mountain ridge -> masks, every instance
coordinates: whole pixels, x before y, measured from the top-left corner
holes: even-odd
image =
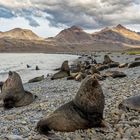
[[[140,34],[127,28],[120,24],[116,25],[118,26],[112,27],[107,27],[97,32],[92,33],[88,33],[78,26],[73,26],[65,29],[58,33],[56,36],[47,38],[42,38],[40,37],[30,30],[26,29],[17,28],[4,32],[0,32],[0,52],[11,52],[15,51],[21,52],[25,51],[26,52],[66,52],[95,51],[113,51],[117,51],[129,49],[134,48],[140,48]]]

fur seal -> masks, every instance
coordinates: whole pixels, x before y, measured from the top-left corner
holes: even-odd
[[[36,65],[35,70],[40,70],[38,66],[37,67]]]
[[[104,58],[103,64],[108,64],[113,62],[109,56],[107,55],[105,55]]]
[[[37,130],[42,134],[46,134],[47,136],[48,131],[53,130],[64,132],[70,132],[74,131],[78,129],[86,129],[94,127],[102,127],[103,125],[103,113],[105,101],[103,92],[101,87],[98,81],[95,76],[87,76],[83,81],[74,99],[71,101],[63,105],[54,111],[50,116],[46,117],[39,121],[37,125]]]
[[[105,73],[107,77],[109,76],[113,78],[122,78],[128,76],[124,73],[119,71],[106,71],[106,73]]]
[[[131,62],[128,66],[128,68],[132,68],[140,66],[140,61],[133,61],[135,62]]]
[[[35,96],[31,93],[27,91],[24,90],[22,83],[22,81],[18,73],[14,72],[11,72],[10,70],[8,78],[4,83],[2,87],[2,95],[3,105],[5,109],[9,109],[15,107],[19,107],[23,106],[28,105],[33,102],[36,97],[37,96]]]
[[[63,62],[59,72],[55,73],[52,77],[51,80],[58,79],[70,76],[70,71],[68,63],[68,61],[67,60]]]
[[[32,83],[37,82],[44,80],[44,75],[41,76],[37,77],[36,77],[32,79],[29,80],[28,83]]]
[[[119,105],[119,109],[121,109],[125,111],[129,110],[127,109],[137,110],[135,111],[140,111],[140,95],[136,95],[138,96],[133,96],[126,99],[122,101]]]

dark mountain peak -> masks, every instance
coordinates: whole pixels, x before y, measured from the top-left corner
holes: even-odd
[[[126,29],[123,25],[119,24],[114,28],[119,29]]]
[[[74,30],[82,31],[84,30],[80,27],[75,25],[69,28],[67,29]]]

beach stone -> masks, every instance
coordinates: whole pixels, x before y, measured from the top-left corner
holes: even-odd
[[[4,138],[7,138],[7,140],[22,140],[24,139],[20,136],[16,135],[9,135]]]

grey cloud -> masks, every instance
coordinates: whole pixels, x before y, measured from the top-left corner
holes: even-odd
[[[11,10],[3,6],[0,6],[0,17],[5,18],[10,18],[14,17],[14,15]]]
[[[35,27],[40,25],[36,22],[36,17],[45,18],[50,22],[50,26],[60,27],[61,26],[67,26],[78,25],[87,29],[94,29],[106,26],[111,26],[119,23],[127,25],[130,24],[135,24],[140,23],[140,12],[139,8],[137,8],[140,4],[139,0],[99,0],[101,1],[93,0],[74,0],[76,1],[70,0],[24,0],[20,2],[21,6],[19,10],[17,6],[14,7],[13,5],[12,9],[15,13],[15,15],[12,15],[10,11],[6,14],[10,17],[15,16],[21,16],[28,20],[30,25]],[[3,2],[3,6],[4,6],[10,9],[11,7],[7,4]],[[14,1],[18,1],[19,3],[19,0],[12,0]],[[4,14],[1,16],[6,17]],[[27,3],[26,5],[24,4]]]
[[[33,27],[37,27],[40,26],[38,22],[31,17],[25,17],[25,20],[26,18],[29,22],[29,25]]]

